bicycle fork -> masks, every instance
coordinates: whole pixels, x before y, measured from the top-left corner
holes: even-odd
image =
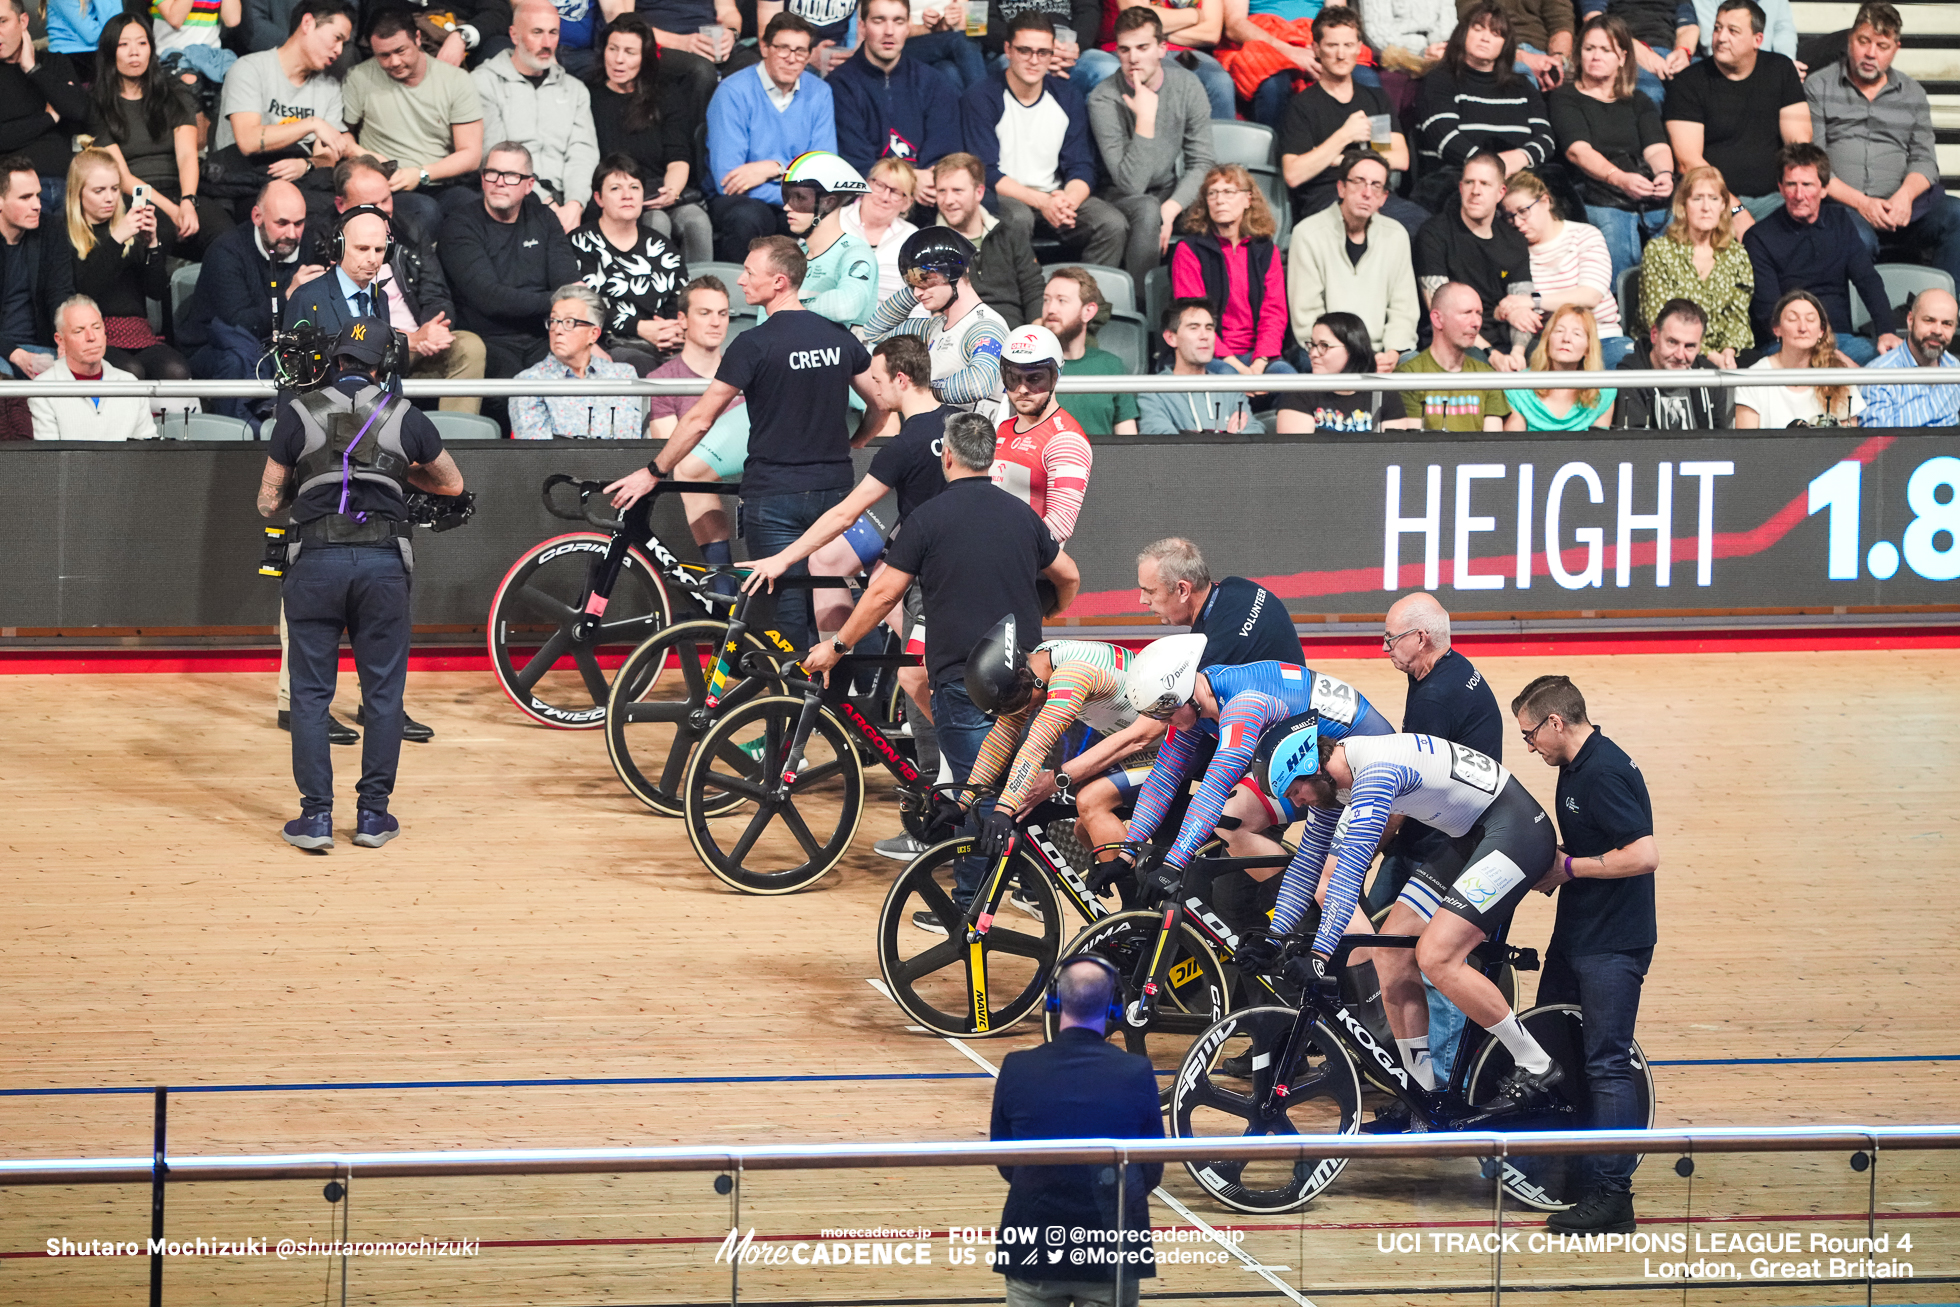
[[[820,706],[820,695],[812,690],[804,696],[803,705],[783,759],[778,785],[774,797],[779,801],[787,796],[787,792],[795,784],[801,769],[804,752]],[[715,702],[711,696],[709,702]]]
[[[1171,953],[1170,943],[1178,937],[1184,911],[1182,904],[1175,894],[1164,910],[1162,923],[1146,969],[1140,969],[1141,975],[1135,979],[1140,995],[1125,1009],[1125,1023],[1133,1028],[1144,1029],[1153,1020],[1168,977]]]
[[[1008,867],[1016,848],[1018,833],[1010,838],[1006,848],[996,862],[983,891],[977,894],[968,909],[966,931],[971,1013],[976,1034],[989,1033],[991,1026],[985,967],[985,941],[997,913],[1000,898],[1004,894]]]

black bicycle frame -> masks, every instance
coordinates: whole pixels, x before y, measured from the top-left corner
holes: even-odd
[[[574,520],[551,504],[551,493],[559,484],[578,486],[582,511],[578,516],[595,527],[612,532],[607,552],[594,568],[578,607],[579,616],[569,632],[575,642],[584,643],[595,636],[630,549],[638,546],[651,552],[665,578],[690,597],[706,616],[715,616],[715,603],[730,604],[730,599],[707,592],[700,581],[670,552],[651,527],[651,513],[659,496],[665,493],[740,495],[741,485],[720,482],[698,483],[662,480],[615,521],[596,519],[582,509],[586,500],[603,492],[603,483],[554,474],[544,481],[542,493],[547,510],[559,517]]]

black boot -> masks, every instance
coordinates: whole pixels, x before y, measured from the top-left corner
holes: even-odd
[[[360,736],[357,732],[336,718],[329,715],[328,730],[328,738],[331,745],[351,745],[359,742]],[[277,725],[279,729],[290,732],[291,727],[289,710],[278,710],[277,715]]]
[[[1630,1233],[1635,1229],[1635,1220],[1630,1191],[1596,1187],[1571,1207],[1549,1214],[1546,1225],[1550,1231],[1575,1234]]]

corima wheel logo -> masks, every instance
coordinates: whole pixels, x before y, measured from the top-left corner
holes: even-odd
[[[557,546],[539,555],[534,566],[540,566],[557,558],[576,552],[605,553],[609,546],[601,542],[586,540],[574,540]],[[631,555],[629,553],[625,559],[626,566],[631,566]]]
[[[1238,1023],[1235,1019],[1222,1022],[1214,1026],[1197,1041],[1187,1055],[1180,1073],[1177,1091],[1180,1109],[1185,1094],[1195,1091],[1199,1076],[1205,1073],[1213,1055],[1235,1031]]]

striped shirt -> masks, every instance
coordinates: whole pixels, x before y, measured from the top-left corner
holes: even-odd
[[[931,387],[935,395],[947,406],[980,413],[991,421],[998,421],[1004,408],[999,361],[1009,329],[1003,317],[983,304],[974,307],[949,328],[943,314],[915,317],[911,315],[919,302],[908,284],[882,302],[862,330],[869,345],[900,334],[916,335],[926,340],[933,367]]]
[[[1813,129],[1813,142],[1828,151],[1833,175],[1865,195],[1886,199],[1896,192],[1910,173],[1919,173],[1937,189],[1940,171],[1935,154],[1935,136],[1928,97],[1917,81],[1893,69],[1888,71],[1885,87],[1871,100],[1851,81],[1845,63],[1839,62],[1811,74],[1804,86]]]
[[[1349,804],[1342,810],[1312,808],[1296,854],[1285,872],[1273,920],[1275,936],[1295,930],[1317,889],[1330,848],[1337,857],[1313,950],[1330,955],[1352,918],[1362,885],[1390,815],[1398,812],[1456,839],[1468,833],[1507,784],[1511,774],[1502,764],[1471,748],[1426,735],[1351,737],[1344,742],[1346,761],[1353,775]]]
[[[1560,233],[1541,245],[1531,247],[1530,262],[1533,287],[1549,303],[1555,293],[1582,286],[1600,290],[1603,298],[1591,308],[1602,337],[1624,335],[1618,305],[1614,297],[1611,258],[1601,232],[1590,224],[1566,220]]]
[[[1052,664],[1044,701],[1037,712],[1032,704],[1018,712],[999,716],[988,733],[968,777],[973,785],[990,785],[1003,771],[1011,752],[1014,760],[997,806],[1008,811],[1019,809],[1034,778],[1045,769],[1056,744],[1078,719],[1101,736],[1110,736],[1133,725],[1139,717],[1128,698],[1128,666],[1133,654],[1117,645],[1094,641],[1060,640],[1040,643],[1033,652],[1047,652]]]
[[[219,47],[221,42],[221,18],[222,0],[194,0],[181,27],[174,27],[162,16],[161,5],[153,1],[151,11],[154,45],[157,56],[195,46]]]
[[[1554,146],[1546,105],[1530,78],[1517,78],[1501,87],[1495,75],[1466,68],[1460,78],[1453,78],[1444,64],[1423,78],[1415,113],[1420,154],[1434,165],[1456,169],[1473,153],[1481,149],[1523,151],[1534,168],[1553,156]]]
[[[1344,740],[1356,726],[1386,732],[1391,730],[1364,696],[1342,681],[1290,663],[1264,662],[1232,667],[1215,665],[1202,669],[1220,708],[1216,723],[1202,720],[1190,731],[1173,729],[1159,749],[1157,761],[1135,805],[1126,839],[1147,842],[1155,833],[1175,796],[1182,791],[1200,751],[1200,736],[1216,736],[1218,746],[1165,861],[1182,869],[1200,846],[1212,837],[1228,796],[1249,770],[1261,734],[1268,728],[1311,708],[1319,712],[1322,739]]]
[[[1091,446],[1081,427],[1066,409],[1059,408],[1026,431],[1019,429],[1020,418],[1012,417],[1001,423],[997,432],[996,459],[991,470],[992,481],[1030,505],[1058,542],[1065,545],[1072,535],[1086,492],[1093,459]]]
[[[1939,427],[1960,425],[1960,385],[1914,385],[1910,386],[1866,386],[1862,388],[1864,407],[1861,422],[1863,426],[1891,428]],[[1906,341],[1866,365],[1867,369],[1906,369],[1920,366]],[[1940,368],[1960,368],[1960,361],[1948,353],[1942,353]]]

